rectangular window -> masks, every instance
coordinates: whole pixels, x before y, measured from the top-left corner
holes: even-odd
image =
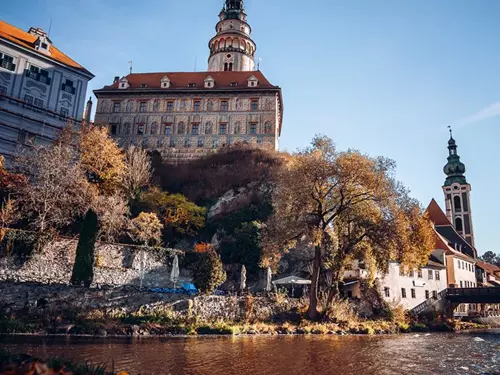
[[[259,104],[259,100],[257,99],[252,99],[251,102],[251,111],[258,111]]]
[[[199,140],[198,138],[198,146],[199,148],[204,147],[204,141],[201,137]]]
[[[44,105],[44,101],[42,99],[36,98],[34,100],[34,106],[41,109]]]
[[[168,101],[167,104],[167,112],[173,112],[174,108],[174,102],[172,101]]]
[[[220,124],[219,133],[221,135],[225,135],[227,132],[227,125],[225,124]]]
[[[139,111],[142,112],[146,112],[147,104],[146,102],[140,102],[140,104]]]
[[[119,102],[113,102],[113,112],[116,113],[120,112],[121,108],[121,103]]]
[[[74,95],[76,91],[76,89],[74,86],[74,82],[66,78],[65,83],[63,83],[61,89],[66,92]]]
[[[389,287],[385,287],[384,290],[385,297],[388,298],[390,297],[390,289]]]
[[[4,54],[0,54],[0,65],[1,67],[10,71],[15,71],[16,66],[14,63],[14,58],[11,56]]]
[[[416,297],[416,290],[412,288],[411,291],[411,296],[414,300]]]
[[[401,289],[402,298],[406,298],[406,289],[404,288]]]
[[[461,279],[460,284],[460,288],[463,288],[463,282]]]
[[[425,299],[429,299],[430,298],[430,294],[429,290],[425,290]]]
[[[437,291],[433,291],[432,294],[433,299],[437,299],[438,295],[437,296]]]
[[[250,134],[253,135],[257,134],[257,124],[250,124]]]
[[[417,272],[418,279],[419,278],[423,278],[423,274],[421,269],[420,268]]]
[[[51,81],[48,71],[33,65],[30,65],[28,70],[27,68],[26,72],[26,76],[32,79],[48,85],[50,85]]]
[[[218,147],[218,143],[217,140],[213,139],[215,140],[212,140],[212,148],[216,148]]]
[[[165,127],[165,135],[170,136],[172,133],[172,128],[171,124],[166,124]]]
[[[117,134],[117,130],[118,126],[117,124],[111,124],[111,133],[112,135],[116,135]]]
[[[171,139],[169,143],[169,147],[174,148],[176,147],[175,140],[173,139]]]
[[[29,105],[33,105],[34,101],[34,100],[33,96],[29,95],[26,94],[24,97],[24,102]]]
[[[144,133],[144,126],[143,124],[139,124],[137,128],[137,134],[139,135],[143,135]]]
[[[198,135],[199,133],[199,125],[197,124],[193,124],[192,127],[192,134],[194,135]]]
[[[458,269],[461,269],[461,262],[462,261],[458,260]]]
[[[228,111],[228,101],[224,100],[225,101],[221,101],[221,111],[226,112]]]
[[[191,147],[191,143],[190,139],[186,139],[184,145],[186,148],[190,148]]]
[[[433,272],[432,270],[428,270],[428,279],[431,280],[433,279]]]
[[[63,120],[67,119],[67,118],[69,115],[69,110],[67,108],[61,107],[60,110],[60,119]]]
[[[439,271],[435,271],[435,279],[439,281],[440,279],[440,272]]]
[[[199,100],[195,100],[193,104],[193,109],[195,112],[199,112],[201,109],[201,101]]]

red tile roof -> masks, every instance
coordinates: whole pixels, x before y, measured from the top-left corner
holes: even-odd
[[[500,272],[500,267],[487,263],[481,261],[477,261],[477,266],[483,269],[487,272],[493,274],[495,274],[495,272]]]
[[[163,90],[188,89],[197,90],[204,89],[204,82],[207,77],[211,77],[215,80],[215,85],[214,89],[257,89],[261,88],[276,89],[280,88],[271,84],[260,71],[234,71],[232,72],[168,72],[146,73],[136,73],[130,74],[125,77],[128,81],[131,89],[161,89],[161,79],[167,76],[171,83],[170,88]],[[248,79],[253,76],[259,81],[258,87],[248,87]],[[111,85],[105,86],[102,90],[118,89],[118,81]],[[195,87],[189,87],[190,84],[195,84]]]
[[[435,225],[452,225],[438,204],[434,199],[432,199],[427,209],[426,210],[427,215],[434,224]]]
[[[42,53],[36,50],[35,43],[38,37],[9,24],[4,21],[0,20],[0,37],[16,44],[20,46],[34,51],[48,58],[68,66],[72,68],[86,73],[92,75],[89,71],[63,53],[53,45],[50,48],[50,55]]]

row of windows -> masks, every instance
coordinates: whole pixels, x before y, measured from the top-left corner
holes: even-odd
[[[182,122],[176,126],[176,133],[179,135],[185,135],[187,129],[187,134],[196,135],[202,134],[200,124],[193,123],[190,127],[186,127],[184,123]],[[163,134],[168,136],[174,134],[174,125],[170,123],[165,123],[163,126]],[[219,124],[219,125],[216,133],[220,135],[227,135],[229,128],[228,124],[224,123]],[[258,124],[256,123],[249,124],[248,133],[251,135],[258,135]],[[143,124],[138,124],[136,130],[136,135],[146,135],[146,126]],[[205,126],[204,134],[209,135],[214,133],[212,122],[208,122]],[[244,129],[238,121],[233,128],[233,134],[242,134]],[[264,134],[272,134],[273,130],[272,126],[270,122],[266,122],[264,126]],[[158,125],[155,121],[149,128],[150,134],[154,135],[158,134]],[[130,134],[131,130],[131,125],[127,123],[123,125],[122,133],[126,134]],[[111,133],[114,135],[118,134],[118,124],[111,124]]]
[[[428,280],[433,280],[435,277],[435,280],[440,280],[440,271],[427,270],[427,276]],[[404,272],[404,268],[400,267],[399,272],[400,276],[407,276],[412,278],[416,276],[414,270],[409,271],[408,275]],[[418,270],[417,271],[417,277],[419,278],[423,278],[423,273],[421,269],[420,269]]]
[[[391,297],[390,292],[390,288],[385,286],[384,290],[384,294],[386,298],[390,298]],[[401,288],[401,297],[403,298],[407,298],[407,293],[406,288]],[[411,298],[415,299],[416,297],[416,289],[412,288],[410,290]],[[430,298],[430,292],[429,290],[425,290],[425,298],[428,299]],[[432,291],[432,297],[433,299],[437,299],[437,291]]]
[[[192,140],[187,139],[183,142],[179,142],[174,139],[170,139],[168,142],[168,146],[172,148],[180,147],[191,148],[195,147],[202,148],[210,147],[215,148],[227,146],[232,144],[232,140],[227,140],[227,142],[223,142],[217,139],[207,140],[204,139]],[[160,148],[165,145],[165,139],[157,139],[157,147]],[[263,142],[260,138],[257,141],[258,144],[262,144]]]
[[[225,112],[229,112],[229,100],[219,100],[219,111]],[[201,100],[195,99],[193,102],[192,109],[194,112],[198,112],[203,111],[202,102]],[[122,106],[120,101],[113,101],[112,112],[114,113],[118,113],[122,111]],[[138,112],[148,112],[148,101],[139,101]],[[250,111],[259,111],[259,99],[252,99],[250,103]],[[166,112],[174,112],[174,101],[170,100],[167,100],[166,105]],[[153,103],[153,112],[159,112],[159,100],[155,100]],[[212,111],[216,110],[212,101],[208,101],[207,106],[207,111]],[[181,111],[185,111],[187,104],[186,102],[181,102]],[[131,108],[129,105],[126,112],[131,112]],[[236,105],[236,110],[239,110],[239,104]],[[101,106],[101,111],[105,113],[105,111]]]
[[[464,261],[458,260],[457,259],[458,265],[458,269],[461,269],[466,270],[471,272],[475,272],[475,266],[472,264]]]
[[[0,67],[14,72],[16,68],[16,64],[14,64],[14,58],[4,53],[0,53]]]
[[[461,279],[460,283],[460,287],[463,288],[473,288],[477,287],[477,284],[475,282],[467,281],[462,281]]]

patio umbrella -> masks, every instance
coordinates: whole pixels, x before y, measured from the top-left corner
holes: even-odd
[[[244,264],[241,269],[240,284],[240,290],[243,291],[246,289],[246,281],[247,279],[246,274],[247,272]]]
[[[266,270],[266,286],[265,288],[266,292],[271,292],[272,286],[272,272],[270,267],[269,266]]]
[[[175,285],[178,280],[180,273],[179,266],[178,255],[176,254],[173,261],[170,279],[174,284],[174,288],[177,286]]]

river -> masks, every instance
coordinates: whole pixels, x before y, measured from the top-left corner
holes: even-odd
[[[357,374],[367,375],[404,374],[500,374],[500,330],[481,333],[435,334],[380,336],[318,336],[179,338],[122,338],[48,337],[24,336],[0,336],[0,349],[15,353],[25,353],[44,358],[56,356],[79,362],[107,363],[110,367],[113,362],[117,370],[128,370],[132,375],[173,374],[203,375],[208,374],[239,375],[253,374],[264,375],[284,374],[288,375]]]

